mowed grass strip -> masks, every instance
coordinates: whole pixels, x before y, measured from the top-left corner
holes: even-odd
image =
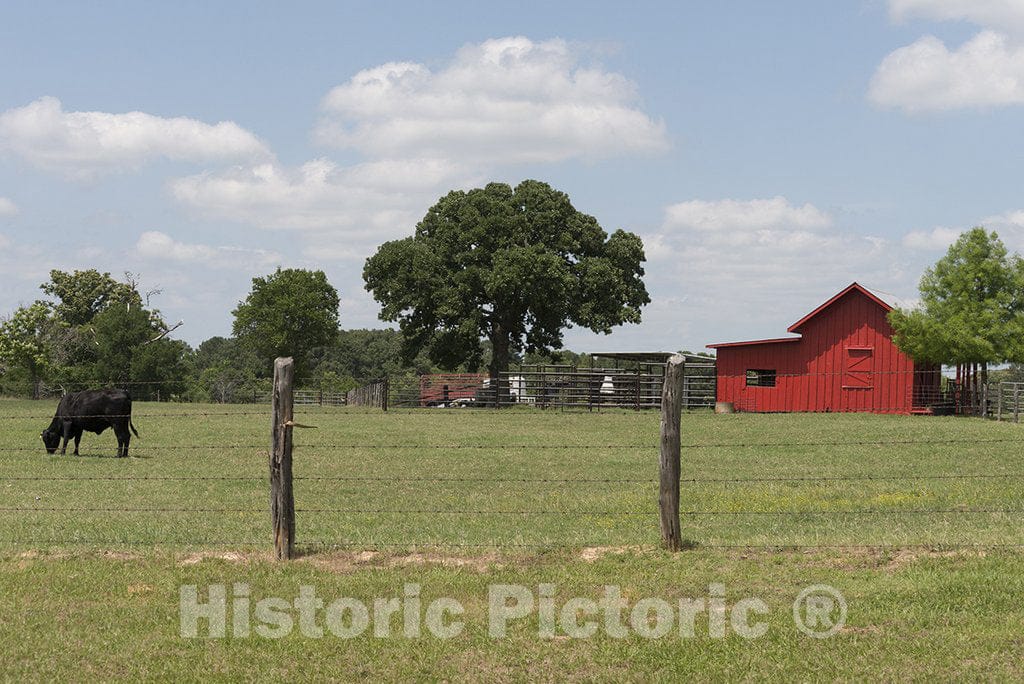
[[[629,550],[588,555],[565,551],[491,555],[351,553],[316,554],[288,563],[273,562],[266,553],[48,552],[25,551],[0,558],[0,591],[7,597],[5,619],[0,625],[0,664],[5,678],[13,681],[124,680],[353,680],[527,681],[774,680],[1018,680],[1024,655],[1018,627],[1024,620],[1024,556],[1005,552],[843,551],[725,553],[713,550],[673,553]],[[304,636],[292,609],[293,627],[285,637],[237,636],[232,631],[233,602],[225,638],[209,638],[207,623],[199,623],[198,638],[181,637],[180,587],[191,584],[205,601],[211,585],[222,585],[231,597],[237,584],[246,586],[249,627],[259,624],[251,607],[266,597],[292,602],[304,585],[327,603],[345,597],[372,607],[374,599],[402,598],[407,584],[418,584],[423,610],[436,598],[456,599],[463,608],[461,633],[450,639],[404,636],[401,619],[391,621],[387,636],[375,637],[373,627],[350,639],[331,634],[321,609],[314,622],[324,636]],[[691,634],[674,624],[661,638],[645,638],[632,629],[621,639],[600,629],[589,638],[571,638],[559,625],[553,637],[541,636],[537,611],[511,623],[504,638],[489,635],[488,588],[498,585],[520,585],[537,597],[542,585],[555,585],[554,602],[559,611],[571,597],[600,601],[606,585],[617,586],[626,602],[623,622],[642,599],[657,598],[675,607],[680,599],[705,599],[719,586],[728,610],[747,597],[762,600],[767,611],[751,616],[766,629],[762,637],[745,639],[728,626],[721,638],[712,631],[706,612],[696,617]],[[804,587],[825,583],[841,591],[848,606],[847,620],[837,634],[827,639],[814,639],[797,630],[791,606]]]

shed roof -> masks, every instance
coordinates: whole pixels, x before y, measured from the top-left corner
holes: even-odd
[[[760,345],[796,342],[800,341],[801,337],[791,337],[787,338],[775,338],[736,342],[718,343],[706,345],[709,348],[718,349],[716,348]]]
[[[614,359],[639,362],[656,363],[664,363],[676,352],[591,352],[589,355],[593,357]]]

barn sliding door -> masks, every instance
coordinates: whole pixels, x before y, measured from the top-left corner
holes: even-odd
[[[870,394],[864,395],[873,388],[873,347],[847,347],[845,351],[842,381],[842,387],[847,400],[847,409],[855,410],[868,408],[870,401]]]

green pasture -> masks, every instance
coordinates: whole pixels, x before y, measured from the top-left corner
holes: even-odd
[[[306,546],[383,547],[442,545],[488,548],[571,548],[600,545],[656,545],[659,539],[657,510],[658,412],[587,413],[528,410],[434,409],[377,412],[299,407],[297,421],[314,427],[296,430],[294,462],[298,544]],[[882,545],[1014,545],[1024,543],[1021,524],[1024,519],[1024,434],[1017,425],[949,417],[876,416],[863,414],[731,415],[696,413],[682,416],[683,536],[697,546]],[[134,421],[140,431],[129,459],[116,460],[113,434],[84,435],[80,457],[45,455],[38,435],[52,406],[42,403],[9,401],[0,420],[0,476],[4,489],[2,541],[16,546],[79,545],[262,547],[267,541],[269,411],[265,407],[136,403]]]
[[[451,409],[382,412],[297,407],[295,442],[298,559],[284,564],[271,560],[267,455],[269,407],[136,403],[134,421],[141,434],[128,459],[116,459],[113,434],[84,436],[81,456],[47,456],[38,437],[55,405],[44,402],[2,401],[0,416],[0,587],[6,611],[0,626],[0,672],[6,680],[216,679],[229,680],[331,679],[551,681],[721,679],[1019,679],[1024,655],[1024,558],[1023,433],[1018,425],[957,418],[856,415],[683,415],[683,533],[691,548],[675,555],[657,549],[658,413]],[[453,597],[465,606],[465,630],[453,639],[360,636],[350,640],[308,637],[188,639],[179,636],[179,587],[246,583],[253,597],[297,597],[299,585],[312,585],[325,598],[396,596],[408,582],[421,585],[424,598]],[[690,637],[539,637],[536,617],[517,622],[503,639],[487,635],[487,586],[555,584],[557,600],[599,596],[605,584],[619,586],[627,601],[707,596],[709,584],[723,585],[729,603],[752,595],[766,602],[764,637],[711,636],[706,617]],[[802,588],[821,582],[838,588],[850,606],[846,625],[830,639],[812,639],[794,628],[791,605]]]

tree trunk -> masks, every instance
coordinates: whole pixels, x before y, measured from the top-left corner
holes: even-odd
[[[980,365],[980,380],[981,390],[979,394],[979,399],[980,415],[987,416],[988,411],[987,402],[988,369],[987,365],[987,361],[983,361]]]
[[[490,403],[495,406],[508,405],[510,396],[509,392],[508,377],[510,341],[508,334],[499,323],[494,323],[490,339],[492,346],[492,357],[489,368]]]

